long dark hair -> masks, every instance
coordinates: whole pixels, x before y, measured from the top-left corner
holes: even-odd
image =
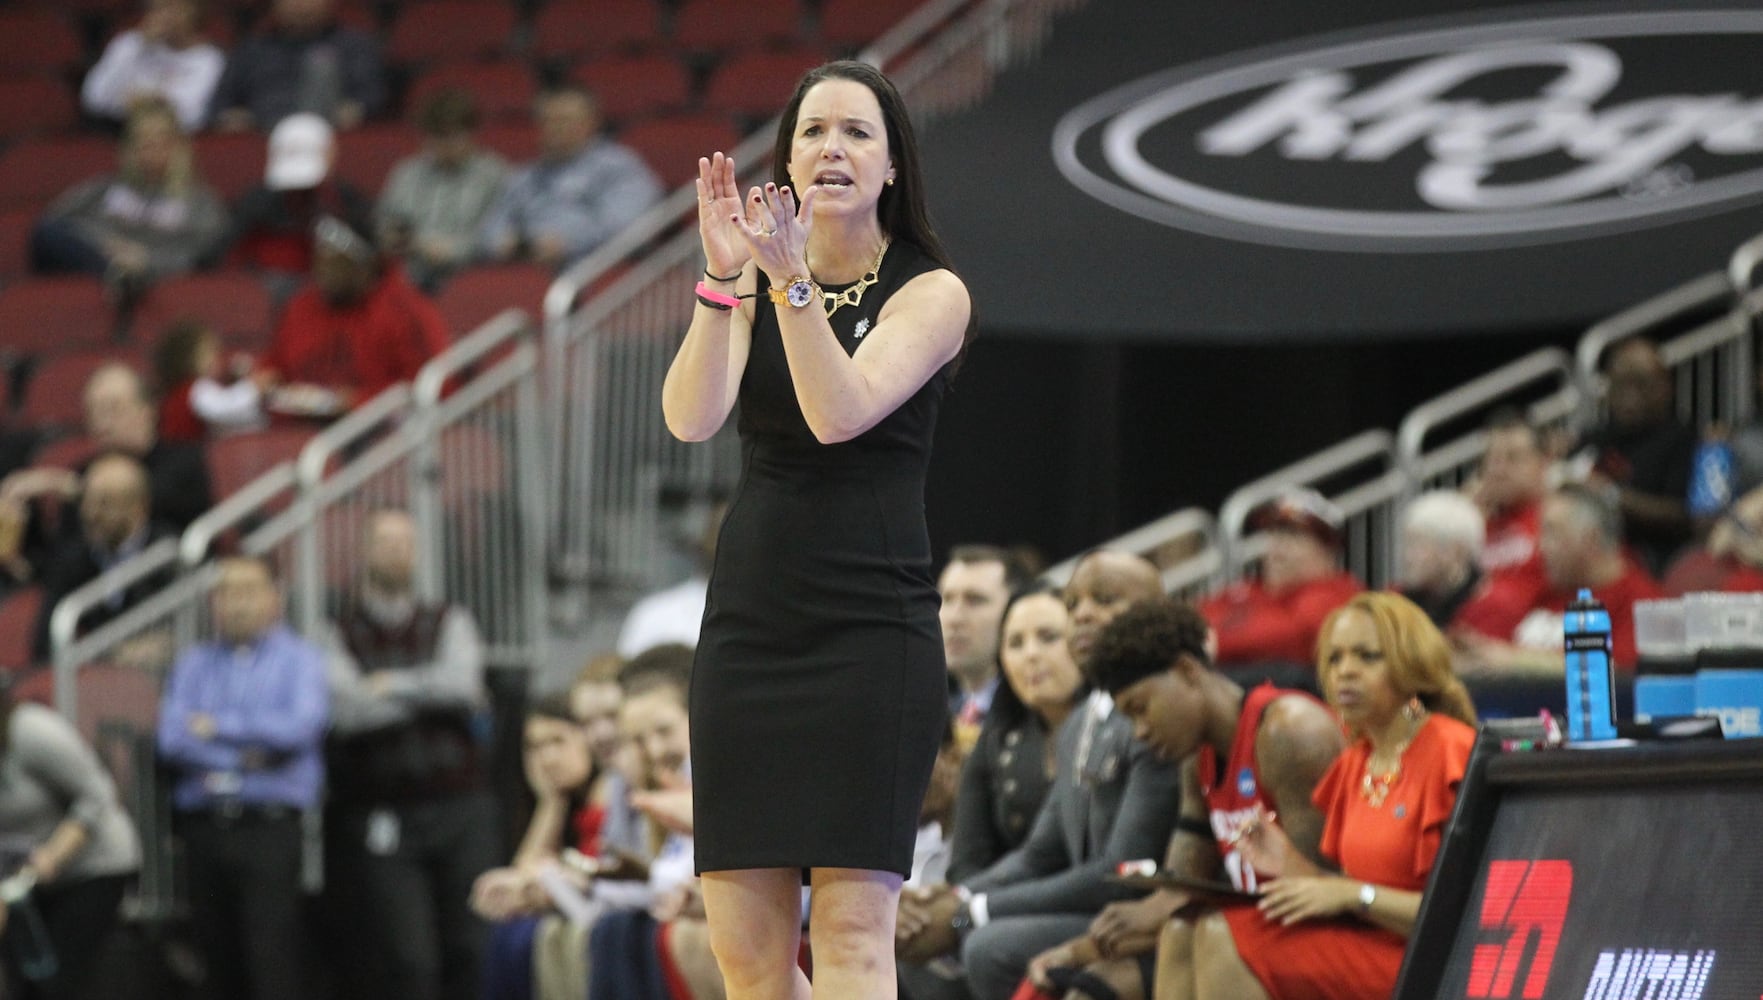
[[[911,244],[942,268],[959,274],[930,221],[920,151],[904,100],[890,80],[875,67],[856,60],[835,60],[810,70],[800,80],[782,114],[773,152],[772,179],[780,188],[791,185],[788,169],[800,107],[808,91],[818,83],[837,78],[863,84],[875,95],[882,112],[895,173],[895,184],[884,187],[877,203],[878,220],[883,232],[893,240]],[[953,372],[977,333],[977,313],[971,310],[961,353],[949,369]]]
[[[1041,580],[1034,580],[1011,593],[1000,616],[999,659],[999,681],[983,728],[996,728],[1003,732],[1015,729],[1038,715],[1022,701],[1002,667],[1003,632],[1004,624],[1015,605],[1023,599],[1043,595],[1059,596],[1059,588]],[[1073,704],[1089,694],[1090,686],[1087,678],[1080,678],[1080,682],[1073,694]]]

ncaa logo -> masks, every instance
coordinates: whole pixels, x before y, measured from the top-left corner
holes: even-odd
[[[1687,9],[1479,14],[1477,22],[1437,21],[1355,31],[1162,72],[1099,96],[1068,112],[1054,131],[1054,159],[1071,184],[1117,209],[1173,227],[1258,243],[1333,250],[1433,252],[1539,244],[1637,230],[1763,202],[1763,9]]]

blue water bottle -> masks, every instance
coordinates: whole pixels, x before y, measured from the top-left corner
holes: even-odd
[[[1565,618],[1566,699],[1569,741],[1614,740],[1616,718],[1614,676],[1612,657],[1612,625],[1608,610],[1586,589],[1580,589],[1576,599],[1567,606]]]
[[[1733,500],[1734,470],[1734,456],[1731,448],[1725,439],[1713,438],[1702,443],[1695,453],[1687,502],[1688,512],[1695,517],[1710,517],[1724,512]]]

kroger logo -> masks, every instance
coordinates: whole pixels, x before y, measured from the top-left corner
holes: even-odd
[[[1063,174],[1082,191],[1123,211],[1172,226],[1248,241],[1325,249],[1434,251],[1534,244],[1639,229],[1763,201],[1763,9],[1701,9],[1534,15],[1495,23],[1417,24],[1398,29],[1371,29],[1161,73],[1101,95],[1067,113],[1054,132],[1054,155]]]

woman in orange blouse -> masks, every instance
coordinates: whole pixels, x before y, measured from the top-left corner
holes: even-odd
[[[1280,873],[1264,890],[1257,908],[1235,907],[1195,925],[1193,993],[1173,982],[1158,1000],[1195,997],[1237,1000],[1364,1000],[1387,997],[1393,988],[1426,883],[1474,741],[1474,710],[1467,691],[1452,673],[1448,644],[1420,608],[1397,594],[1366,592],[1352,598],[1324,622],[1318,652],[1318,673],[1324,692],[1353,739],[1315,789],[1313,799],[1326,818],[1320,852],[1339,866],[1339,874],[1319,868],[1290,846],[1276,823],[1262,823],[1243,840],[1242,851],[1258,870]]]

